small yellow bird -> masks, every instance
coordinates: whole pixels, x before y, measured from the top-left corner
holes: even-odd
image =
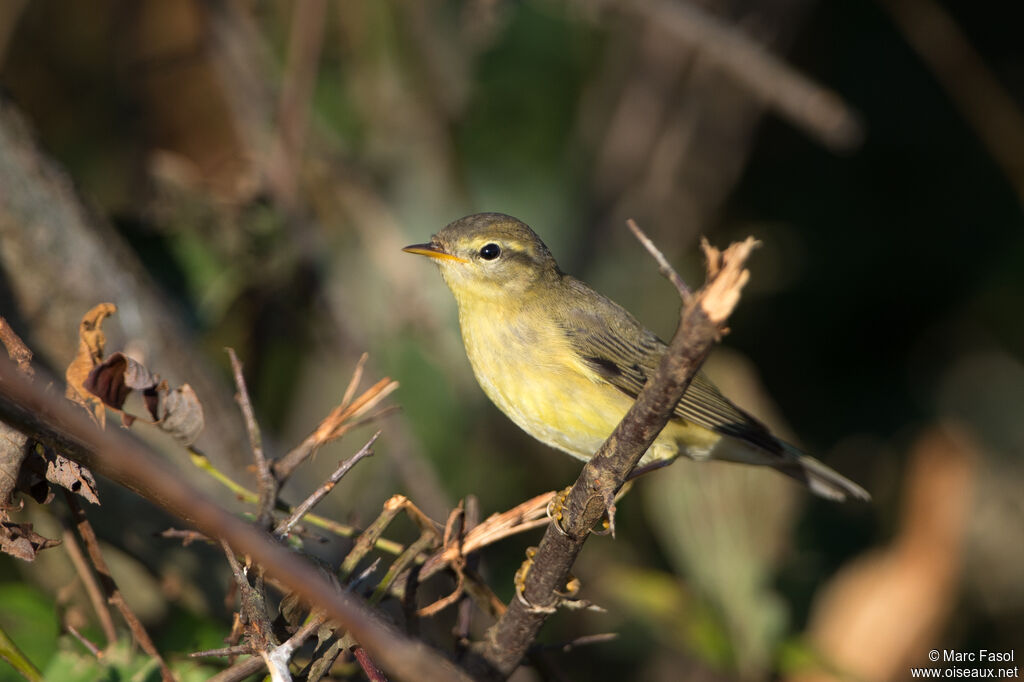
[[[464,344],[471,366],[482,389],[501,411],[535,439],[585,460],[590,458],[623,418],[664,354],[667,345],[623,308],[562,271],[544,243],[526,224],[509,215],[482,212],[450,223],[427,243],[408,246],[403,251],[432,258],[456,299]],[[810,456],[773,436],[766,426],[731,403],[701,374],[697,374],[675,409],[675,415],[642,458],[640,467],[670,461],[678,456],[770,466],[798,480],[823,497],[842,501],[848,497],[869,500],[867,491]]]

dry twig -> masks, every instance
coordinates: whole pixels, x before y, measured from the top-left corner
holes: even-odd
[[[386,410],[371,414],[369,412],[398,387],[398,383],[385,377],[368,389],[353,401],[349,402],[358,378],[362,376],[362,359],[345,394],[345,399],[325,417],[310,436],[284,456],[273,463],[272,472],[281,486],[286,481],[300,464],[313,454],[323,445],[340,437],[354,427],[380,417]]]
[[[296,506],[288,518],[282,521],[275,530],[274,534],[280,537],[287,536],[296,523],[327,495],[340,480],[362,459],[373,455],[372,446],[382,433],[379,429],[363,447],[347,460],[343,461],[328,479],[328,480],[307,497],[303,502]]]
[[[84,556],[71,530],[66,528],[62,534],[62,543],[78,575],[82,581],[88,597],[99,620],[106,639],[109,646],[115,643],[118,638],[112,617],[95,576],[89,568]]]
[[[145,652],[159,662],[162,679],[166,682],[174,682],[174,678],[168,666],[156,648],[144,626],[128,605],[112,576],[100,549],[98,539],[84,511],[73,493],[65,490],[65,497],[73,518],[77,532],[83,541],[91,561],[99,577],[99,581],[107,597],[108,602],[118,610],[126,622],[134,638]]]
[[[23,378],[9,361],[0,360],[0,419],[95,471],[139,493],[168,511],[195,524],[199,530],[213,537],[226,538],[237,551],[247,554],[271,576],[275,577],[309,603],[315,603],[350,631],[384,668],[399,679],[418,680],[425,678],[467,680],[466,674],[422,643],[404,636],[382,620],[355,597],[336,590],[315,567],[221,507],[174,472],[162,458],[124,433],[98,430],[80,410]]]
[[[243,414],[257,471],[257,476],[259,487],[259,498],[257,524],[261,527],[267,527],[270,523],[277,496],[277,482],[271,471],[269,464],[264,454],[260,432],[254,413],[242,370],[241,364],[232,348],[226,348],[231,363],[234,379],[237,389],[236,399]]]

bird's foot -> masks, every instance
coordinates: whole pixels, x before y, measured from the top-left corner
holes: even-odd
[[[566,536],[568,535],[561,524],[565,505],[572,487],[571,485],[562,490],[555,493],[546,508],[546,514],[551,521],[555,529],[562,535]]]
[[[565,507],[572,485],[563,490],[556,492],[547,506],[546,513],[556,531],[562,535],[569,536],[561,523],[564,516]],[[592,528],[588,532],[598,535],[614,535],[615,529],[615,515],[616,509],[614,501],[606,505],[606,514],[602,520],[600,529]]]
[[[588,609],[602,611],[604,610],[588,601],[574,599],[579,594],[582,585],[580,580],[571,574],[567,576],[566,583],[563,590],[553,592],[556,598],[555,602],[550,605],[537,605],[528,600],[525,595],[525,589],[526,577],[532,565],[537,552],[537,547],[529,547],[526,552],[527,557],[514,576],[514,582],[516,598],[532,613],[550,614],[555,612],[560,605],[570,609]]]

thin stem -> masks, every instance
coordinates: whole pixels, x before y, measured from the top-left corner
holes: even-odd
[[[62,534],[62,543],[86,590],[87,594],[103,630],[108,646],[112,644],[118,639],[113,619],[96,578],[90,569],[72,531],[65,528]]]
[[[91,561],[99,577],[99,581],[107,597],[108,602],[118,609],[136,640],[144,651],[159,662],[162,677],[165,682],[173,682],[173,675],[152,641],[142,623],[130,608],[113,578],[102,554],[96,534],[74,494],[65,490],[65,496],[79,535],[84,543]]]
[[[267,527],[271,521],[277,495],[277,482],[270,470],[269,464],[264,454],[260,431],[254,413],[244,377],[241,364],[232,348],[226,348],[231,364],[235,383],[238,391],[236,398],[244,418],[256,467],[259,490],[258,517],[257,523],[262,528]]]
[[[632,218],[626,221],[627,226],[641,244],[654,258],[662,275],[670,281],[679,293],[684,303],[688,303],[692,298],[692,292],[663,254]]]
[[[363,447],[347,460],[341,463],[328,480],[312,493],[301,503],[295,507],[290,516],[279,524],[273,533],[280,537],[288,536],[295,524],[329,493],[338,482],[362,459],[373,455],[372,446],[382,433],[379,429]]]

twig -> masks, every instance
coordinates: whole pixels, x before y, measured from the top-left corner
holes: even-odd
[[[0,358],[0,419],[95,472],[137,492],[169,512],[187,520],[209,536],[224,538],[309,603],[314,603],[351,632],[385,669],[399,679],[446,679],[469,680],[467,675],[421,642],[406,637],[384,622],[358,599],[335,589],[311,563],[299,557],[251,525],[220,506],[174,471],[164,459],[142,444],[117,430],[99,431],[80,410],[23,378],[10,361]]]
[[[366,675],[371,682],[388,682],[388,678],[384,673],[374,662],[367,652],[359,645],[352,647],[351,650],[355,658]]]
[[[107,597],[108,602],[118,610],[126,622],[134,638],[145,652],[159,662],[162,679],[166,682],[174,682],[174,678],[168,666],[156,648],[143,625],[128,605],[111,574],[100,549],[98,539],[93,529],[75,495],[65,489],[65,497],[75,523],[75,527],[85,546],[91,561],[99,577],[99,582]]]
[[[544,644],[539,647],[542,650],[554,650],[567,653],[578,647],[607,642],[615,640],[619,637],[618,633],[611,632],[589,635],[576,638],[567,642]]]
[[[313,432],[304,441],[272,464],[273,475],[282,486],[298,466],[325,444],[340,437],[346,432],[365,421],[377,418],[382,414],[369,414],[373,408],[398,387],[398,383],[385,377],[371,387],[350,403],[344,400],[325,417]],[[345,395],[348,399],[352,386],[351,382]],[[361,364],[356,369],[357,374],[361,373]]]
[[[265,664],[262,658],[255,656],[234,664],[218,673],[209,679],[208,682],[240,682],[259,672],[265,668]]]
[[[232,348],[225,348],[230,360],[237,389],[236,399],[243,414],[256,466],[259,489],[258,517],[257,524],[261,527],[267,527],[270,523],[277,495],[277,482],[272,474],[268,463],[264,455],[261,437],[245,382],[241,364]]]
[[[470,631],[473,611],[471,600],[463,598],[459,606],[453,632],[457,652],[461,653],[469,641]],[[478,498],[474,495],[466,495],[464,521],[460,533],[460,541],[464,542],[465,536],[479,524],[479,505]],[[475,571],[479,564],[479,553],[473,552],[465,556],[466,568],[471,571]]]
[[[262,591],[251,585],[245,571],[238,562],[229,544],[222,539],[221,544],[235,580],[239,593],[243,622],[247,624],[245,628],[246,639],[251,649],[260,652],[268,650],[277,645],[267,613],[266,600]]]
[[[190,447],[189,451],[192,463],[235,494],[240,501],[256,503],[258,499],[258,495],[236,482],[224,473],[217,469],[209,459],[194,447]],[[360,529],[310,513],[305,516],[306,522],[334,533],[342,537],[352,537],[361,533]],[[399,543],[379,537],[373,548],[390,554],[397,555],[404,551],[404,546]],[[277,509],[288,514],[292,514],[293,508],[283,504],[279,500]]]
[[[33,357],[33,353],[11,327],[4,317],[0,316],[0,342],[2,342],[10,358],[16,362],[18,367],[26,376],[30,377],[34,376],[34,371],[31,365],[31,361]]]
[[[346,587],[346,590],[353,593],[360,593],[363,589],[364,585],[368,584],[370,578],[378,569],[381,562],[381,558],[377,557],[365,568],[351,579]]]
[[[288,667],[290,661],[296,649],[301,646],[305,639],[317,629],[322,622],[318,619],[314,619],[309,622],[292,637],[269,651],[261,651],[260,653],[265,662],[273,680],[283,682],[291,682],[291,677]]]
[[[654,258],[658,264],[659,272],[671,282],[678,292],[684,303],[690,303],[693,295],[690,289],[674,269],[662,253],[654,244],[633,219],[626,220],[627,226],[637,239]]]
[[[239,645],[215,649],[205,650],[188,653],[188,658],[221,657],[228,657],[251,654],[253,649],[247,645]]]
[[[301,503],[295,507],[290,516],[279,524],[273,533],[280,537],[287,536],[298,521],[326,496],[341,479],[362,459],[373,455],[372,446],[382,433],[379,429],[363,447],[347,460],[341,463],[327,481],[311,494]]]
[[[158,534],[161,537],[171,539],[182,539],[182,547],[187,547],[194,542],[212,543],[215,541],[204,534],[194,530],[186,529],[182,529],[168,528]]]
[[[63,544],[86,590],[88,597],[99,620],[106,639],[108,646],[114,644],[118,638],[112,617],[95,576],[89,568],[73,533],[66,527],[62,534]]]
[[[340,405],[346,407],[350,404],[357,388],[362,379],[364,370],[369,354],[364,351],[357,362],[349,383],[343,395]]]
[[[400,574],[412,565],[420,554],[438,545],[438,536],[425,530],[418,539],[410,545],[405,552],[393,561],[385,575],[378,584],[369,600],[369,604],[378,604],[387,593],[392,584]]]
[[[7,505],[11,500],[23,465],[29,452],[27,440],[25,436],[12,429],[6,424],[0,422],[0,507]],[[31,365],[32,353],[3,317],[0,315],[0,338],[10,358],[15,361],[19,370],[30,379],[35,373]]]
[[[92,655],[98,659],[103,659],[103,652],[97,645],[87,638],[68,622],[64,622],[65,629],[81,643]]]
[[[708,249],[708,281],[682,308],[679,326],[653,377],[638,396],[633,406],[594,456],[587,462],[568,495],[560,529],[550,524],[524,577],[522,590],[488,634],[485,642],[473,648],[465,663],[479,677],[503,679],[514,671],[544,622],[561,601],[559,595],[565,588],[570,569],[592,529],[609,510],[618,491],[631,471],[666,424],[694,375],[718,338],[748,276],[744,263],[757,242],[749,240],[731,245],[724,254]]]

